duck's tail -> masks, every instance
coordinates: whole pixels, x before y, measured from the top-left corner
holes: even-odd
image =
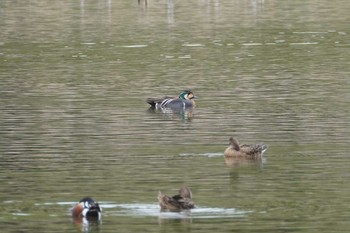
[[[164,196],[161,192],[160,190],[158,193],[158,197],[157,195],[158,200],[159,200]]]
[[[261,152],[260,151],[261,155],[263,155],[263,154],[268,148],[269,147],[265,144],[258,144],[258,147]]]
[[[164,210],[169,209],[169,205],[170,197],[167,197],[169,196],[163,194],[159,191],[157,199],[158,199],[159,203],[160,206],[162,210]]]
[[[153,97],[149,97],[151,98],[147,98],[146,101],[147,103],[151,105],[152,108],[153,106],[153,109],[156,105],[158,99]]]

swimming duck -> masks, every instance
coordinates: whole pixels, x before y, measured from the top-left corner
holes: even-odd
[[[225,159],[226,158],[234,157],[237,158],[242,158],[254,160],[254,159],[258,159],[262,157],[264,152],[267,150],[268,146],[264,144],[254,144],[250,145],[244,144],[240,145],[237,139],[232,137],[230,137],[229,142],[229,146],[224,152]]]
[[[161,208],[161,210],[178,211],[184,210],[191,209],[195,208],[194,202],[192,200],[192,193],[191,191],[188,187],[184,186],[179,190],[179,194],[175,195],[171,197],[163,194],[159,191],[158,198],[159,203]]]
[[[97,202],[96,202],[90,197],[86,197],[82,199],[81,199],[79,203],[74,206],[71,211],[72,211],[72,216],[76,218],[80,218],[85,217],[89,219],[100,219],[101,217],[102,209]]]
[[[182,109],[195,107],[195,103],[194,100],[197,96],[194,96],[193,92],[189,90],[184,90],[186,91],[181,92],[178,97],[172,97],[166,96],[162,98],[157,98],[153,97],[147,98],[146,102],[151,105],[151,108],[163,108]]]

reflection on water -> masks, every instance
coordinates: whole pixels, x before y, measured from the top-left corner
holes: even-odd
[[[157,217],[160,219],[186,219],[221,218],[242,217],[247,214],[252,212],[250,211],[246,211],[238,210],[234,208],[219,208],[199,207],[194,209],[181,211],[182,212],[167,212],[161,211],[159,205],[157,204],[134,203],[132,204],[113,204],[102,204],[102,208],[106,209],[106,215],[119,216],[142,217],[152,216],[150,217]]]
[[[266,159],[265,158],[261,158],[254,160],[252,160],[244,158],[226,157],[224,159],[227,166],[232,168],[236,167],[245,166],[255,166],[261,168],[263,167],[263,165],[266,161]]]
[[[82,232],[97,232],[100,230],[100,226],[102,223],[102,219],[86,219],[84,216],[83,218],[73,217],[72,220],[76,227]]]
[[[148,111],[149,113],[159,117],[161,119],[177,120],[181,121],[185,120],[187,121],[191,121],[194,117],[194,110],[193,108],[181,109],[175,110],[177,109],[165,108],[157,108],[159,109],[153,108],[149,108]]]
[[[251,231],[270,232],[292,231],[309,232],[341,232],[349,229],[350,210],[346,205],[350,188],[345,182],[349,176],[350,99],[349,88],[350,61],[348,28],[350,1],[341,0],[336,2],[322,1],[233,0],[213,1],[135,1],[124,0],[72,1],[8,1],[0,1],[0,179],[2,186],[0,193],[0,220],[2,232],[34,231],[39,232],[77,232],[67,210],[74,203],[62,202],[90,195],[104,201],[103,224],[78,224],[78,231],[129,232],[198,232],[247,232]],[[158,190],[174,190],[182,184],[188,184],[196,194],[196,203],[200,206],[189,213],[161,213],[155,201]],[[194,111],[146,110],[149,105],[143,101],[156,93],[172,93],[192,87],[201,96]],[[244,141],[263,141],[270,145],[264,160],[251,163],[246,161],[225,160],[223,156],[229,135],[236,135]]]

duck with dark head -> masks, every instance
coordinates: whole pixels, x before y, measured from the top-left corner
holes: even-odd
[[[193,93],[191,90],[184,90],[177,96],[179,97],[173,97],[165,96],[161,98],[153,97],[147,98],[146,102],[151,105],[151,109],[152,108],[158,109],[163,108],[179,109],[194,108],[196,105],[194,99],[197,98]]]
[[[71,210],[73,218],[85,218],[88,220],[100,220],[102,215],[102,209],[97,202],[96,202],[90,197],[86,197],[82,199],[81,199]]]

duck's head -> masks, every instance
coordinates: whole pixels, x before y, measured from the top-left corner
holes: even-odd
[[[196,97],[193,93],[193,92],[189,90],[185,90],[179,94],[179,97],[180,99],[189,100],[196,98]]]
[[[186,187],[188,186],[185,186],[181,187],[179,191],[179,195],[184,198],[187,198],[192,199],[192,193],[190,189],[191,188]]]
[[[239,141],[235,138],[234,137],[230,137],[229,142],[229,144],[234,150],[239,151],[240,149]]]
[[[83,216],[87,216],[89,215],[93,216],[94,215],[98,216],[102,211],[102,210],[98,203],[93,200],[93,199],[89,197],[86,197],[79,201],[83,204]]]

